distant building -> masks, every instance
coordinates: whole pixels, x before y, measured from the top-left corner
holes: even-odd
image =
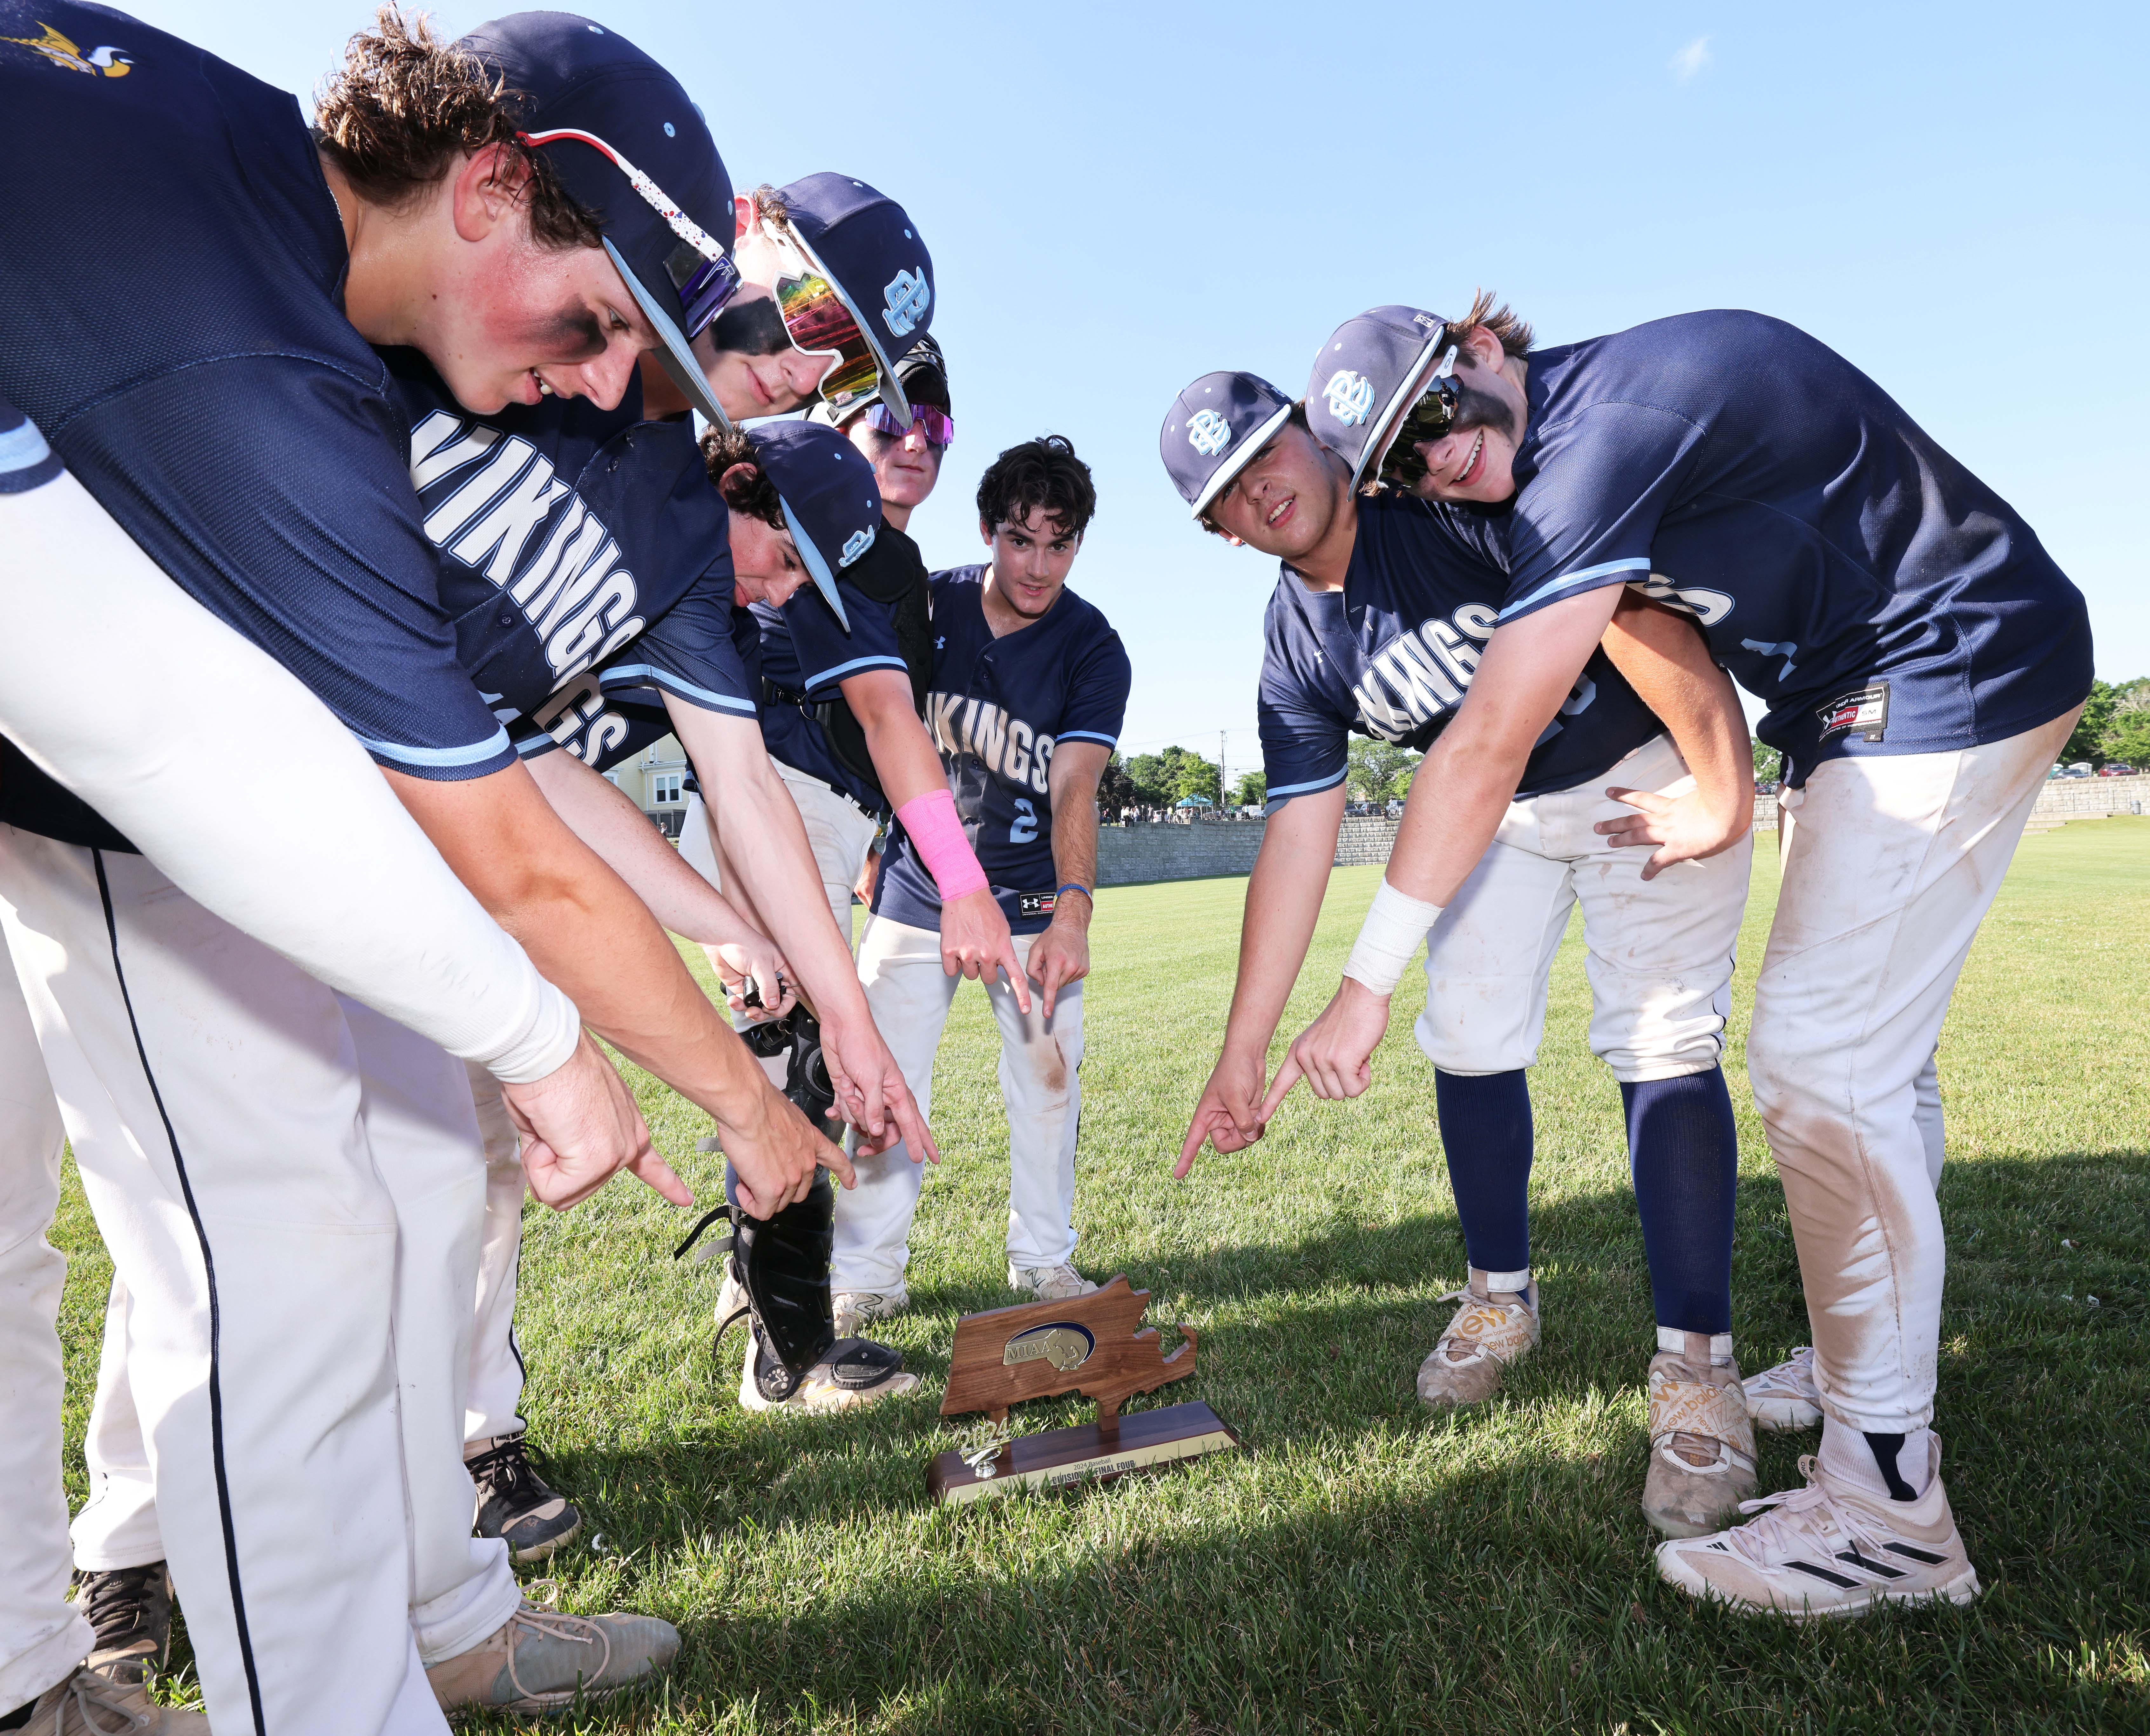
[[[632,761],[618,765],[604,775],[631,799],[667,837],[676,840],[680,835],[685,812],[684,782],[691,770],[680,743],[669,734],[652,744]]]

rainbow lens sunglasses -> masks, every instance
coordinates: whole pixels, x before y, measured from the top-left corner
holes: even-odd
[[[921,430],[928,443],[943,449],[952,444],[954,431],[951,416],[932,405],[912,404],[912,424],[905,426],[896,413],[878,399],[864,412],[867,425],[879,433],[898,439],[908,433],[912,426]]]

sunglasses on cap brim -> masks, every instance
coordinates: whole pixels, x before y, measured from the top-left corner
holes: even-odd
[[[865,323],[837,282],[795,231],[785,230],[780,244],[794,254],[800,270],[778,276],[774,290],[787,334],[795,348],[809,356],[830,355],[835,358],[817,384],[818,395],[834,410],[850,409],[877,388],[884,402],[907,421],[911,408],[896,377],[867,335]]]
[[[911,421],[906,423],[883,402],[876,400],[864,411],[867,426],[886,437],[901,438],[915,427],[921,431],[928,443],[944,449],[952,444],[954,429],[951,416],[936,406],[918,403],[912,406]]]
[[[1418,450],[1419,445],[1444,437],[1451,429],[1461,387],[1452,374],[1459,348],[1452,344],[1418,397],[1401,414],[1377,470],[1380,481],[1407,492],[1426,475],[1428,467]]]
[[[729,429],[731,425],[708,386],[691,350],[691,340],[708,326],[736,294],[742,280],[726,249],[686,214],[655,182],[602,138],[579,129],[561,129],[537,133],[518,133],[518,140],[530,149],[562,142],[580,143],[600,152],[621,172],[640,198],[664,220],[679,240],[666,260],[666,272],[680,299],[684,320],[677,326],[642,283],[608,237],[604,245],[637,304],[664,342],[660,355],[667,371],[699,410],[717,426]]]

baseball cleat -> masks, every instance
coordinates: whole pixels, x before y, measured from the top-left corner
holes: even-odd
[[[466,1467],[477,1486],[476,1534],[482,1537],[498,1537],[507,1542],[514,1563],[543,1562],[578,1534],[582,1521],[578,1511],[540,1478],[527,1461],[525,1430],[510,1433],[467,1442],[464,1451]]]
[[[1542,1330],[1536,1282],[1522,1292],[1481,1289],[1476,1271],[1469,1285],[1435,1299],[1461,1304],[1418,1371],[1416,1389],[1421,1401],[1436,1409],[1483,1403],[1498,1390],[1507,1370],[1538,1345]]]
[[[834,1330],[839,1338],[861,1336],[861,1328],[868,1322],[886,1320],[906,1310],[910,1302],[906,1286],[900,1284],[891,1290],[881,1293],[848,1290],[832,1293]]]
[[[151,1703],[141,1683],[119,1683],[84,1668],[43,1693],[28,1709],[28,1721],[18,1726],[28,1736],[212,1736],[209,1719],[200,1712],[169,1708]]]
[[[780,1362],[757,1325],[749,1320],[749,1345],[742,1370],[739,1402],[751,1413],[779,1410],[792,1414],[827,1413],[907,1395],[919,1388],[919,1376],[902,1370],[902,1353],[891,1347],[859,1337],[840,1337],[818,1361],[795,1380]]]
[[[1759,1516],[1715,1535],[1663,1543],[1656,1550],[1658,1571],[1667,1581],[1696,1597],[1717,1598],[1743,1613],[1778,1612],[1798,1619],[1811,1616],[1857,1616],[1885,1603],[1970,1602],[1981,1589],[1953,1518],[1939,1474],[1940,1443],[1932,1440],[1928,1489],[1916,1501],[1900,1502],[1829,1474],[1812,1455],[1799,1461],[1807,1486],[1743,1503],[1740,1510]]]
[[[1811,1347],[1799,1347],[1784,1362],[1760,1372],[1744,1382],[1748,1408],[1755,1426],[1768,1432],[1795,1432],[1819,1426],[1823,1417],[1814,1369],[1814,1352]]]
[[[1672,1537],[1686,1538],[1710,1535],[1736,1518],[1743,1503],[1753,1496],[1757,1482],[1754,1438],[1735,1361],[1712,1362],[1706,1337],[1690,1334],[1688,1352],[1660,1351],[1653,1358],[1648,1378],[1649,1455],[1643,1502],[1644,1515],[1657,1530]]]
[[[600,1700],[661,1674],[669,1668],[679,1648],[679,1633],[669,1624],[657,1618],[618,1612],[588,1617],[568,1615],[526,1600],[502,1628],[471,1650],[428,1667],[426,1677],[443,1710],[485,1707],[531,1713],[563,1709],[580,1700]]]
[[[1007,1283],[1030,1301],[1065,1301],[1095,1292],[1100,1286],[1083,1277],[1070,1261],[1040,1268],[1019,1267],[1011,1263],[1007,1269]]]
[[[164,1670],[169,1653],[172,1619],[172,1588],[166,1562],[160,1561],[145,1566],[115,1570],[77,1570],[72,1576],[76,1603],[93,1631],[93,1646],[84,1668],[121,1688],[141,1685]]]

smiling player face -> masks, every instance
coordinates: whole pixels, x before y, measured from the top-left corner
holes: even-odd
[[[1427,472],[1411,490],[1426,499],[1494,503],[1507,500],[1517,492],[1512,466],[1524,430],[1527,408],[1522,385],[1505,365],[1499,340],[1482,330],[1476,331],[1458,360],[1456,378],[1461,389],[1451,428],[1441,438],[1415,443]]]
[[[1340,464],[1322,449],[1305,428],[1289,423],[1211,503],[1208,515],[1231,539],[1287,562],[1303,558],[1319,547],[1333,529],[1347,478]]]
[[[1057,520],[1042,508],[1032,508],[1022,521],[981,525],[982,534],[992,553],[988,588],[989,596],[1027,621],[1035,621],[1047,613],[1058,599],[1081,542],[1080,534],[1067,535]]]

